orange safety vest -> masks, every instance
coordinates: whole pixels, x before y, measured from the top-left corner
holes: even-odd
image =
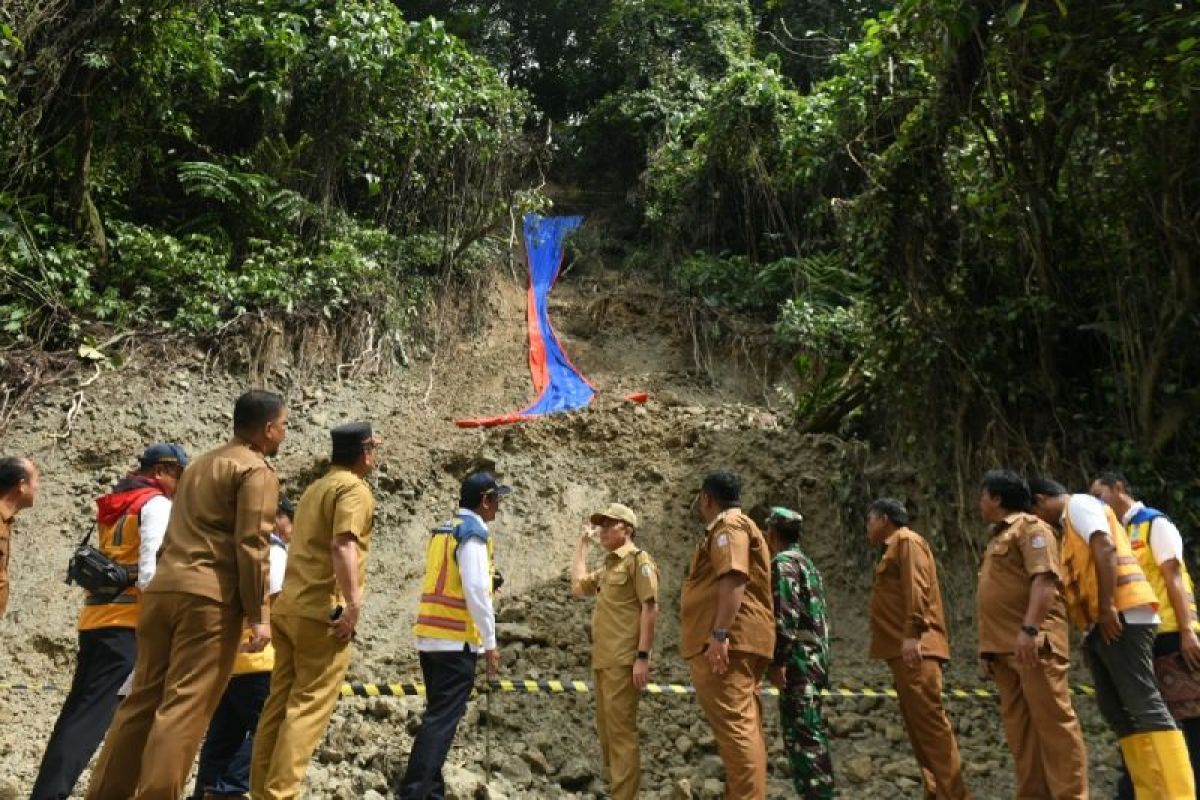
[[[482,637],[467,607],[456,555],[459,544],[459,530],[465,522],[461,517],[434,529],[427,548],[426,568],[414,631],[415,636],[464,642],[482,646]],[[491,536],[486,538],[489,574],[491,570],[493,551]]]
[[[166,494],[156,481],[136,477],[120,482],[116,490],[97,499],[97,529],[98,548],[104,555],[125,567],[132,578],[137,576],[140,545],[140,510],[150,499]],[[80,613],[77,628],[81,631],[112,627],[137,628],[142,602],[142,591],[134,585],[115,596],[87,595]]]
[[[1068,614],[1073,624],[1081,630],[1086,630],[1099,619],[1099,586],[1089,544],[1079,534],[1072,525],[1069,514],[1064,514],[1063,556],[1062,560],[1064,593]],[[1144,605],[1158,606],[1157,599],[1134,555],[1124,529],[1111,509],[1105,505],[1104,510],[1109,529],[1108,533],[1116,549],[1117,565],[1116,583],[1113,601],[1118,611]]]

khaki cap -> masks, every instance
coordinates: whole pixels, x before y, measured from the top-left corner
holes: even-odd
[[[621,521],[626,523],[636,530],[637,526],[637,515],[628,507],[618,503],[611,503],[603,511],[592,514],[589,521],[594,525],[599,525],[606,519]]]

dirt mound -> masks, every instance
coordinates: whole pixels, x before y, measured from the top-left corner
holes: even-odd
[[[661,563],[663,604],[656,649],[655,680],[687,682],[677,651],[679,585],[700,530],[689,507],[703,473],[718,467],[739,472],[751,513],[776,503],[802,507],[808,522],[808,548],[829,583],[837,685],[884,685],[885,669],[865,663],[865,587],[861,521],[845,512],[870,458],[860,445],[793,433],[787,416],[761,405],[765,375],[729,367],[714,375],[698,373],[692,344],[656,290],[607,275],[572,276],[553,295],[553,309],[567,352],[602,391],[593,407],[579,412],[494,430],[459,431],[452,419],[511,411],[531,400],[524,361],[523,292],[513,284],[496,290],[480,336],[457,340],[394,375],[341,382],[299,380],[287,388],[294,421],[277,465],[287,493],[295,495],[320,468],[330,425],[352,418],[373,419],[385,441],[375,485],[378,501],[377,536],[370,562],[365,615],[349,679],[368,682],[415,680],[419,676],[411,631],[426,535],[454,507],[458,479],[472,467],[492,467],[517,488],[497,525],[497,562],[507,581],[499,602],[505,673],[511,677],[587,678],[589,603],[570,598],[566,572],[580,524],[588,513],[614,499],[631,505],[645,521],[638,542]],[[168,364],[137,360],[86,387],[69,435],[59,440],[75,390],[67,386],[46,395],[6,433],[2,451],[31,454],[43,466],[43,499],[20,518],[13,548],[13,601],[0,627],[0,681],[65,687],[73,669],[78,593],[61,583],[67,554],[89,519],[92,499],[129,468],[147,440],[177,440],[197,453],[224,440],[242,380],[209,370],[198,354]],[[587,696],[503,694],[473,702],[450,758],[451,797],[476,796],[489,755],[494,768],[488,797],[594,797],[601,788],[591,702]],[[394,774],[403,766],[422,704],[417,699],[373,698],[342,701],[309,774],[309,798],[385,797]],[[892,701],[862,696],[829,701],[839,783],[845,798],[919,796],[917,772]],[[642,708],[646,796],[719,797],[721,769],[712,738],[691,697],[647,697]],[[0,690],[0,787],[29,787],[62,695]],[[973,700],[954,704],[972,789],[982,798],[1011,794],[1010,767],[992,702]],[[792,796],[771,703],[772,797]],[[951,682],[975,683],[969,659],[960,655]],[[644,407],[620,399],[635,389],[651,393]],[[1107,782],[1108,765],[1094,765],[1094,778]],[[1094,708],[1080,704],[1095,735]],[[956,614],[969,622],[970,604],[957,604]],[[282,360],[273,372],[287,376],[292,365]]]

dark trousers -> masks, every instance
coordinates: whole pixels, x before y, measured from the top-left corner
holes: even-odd
[[[400,800],[445,800],[445,790],[442,768],[473,689],[477,655],[469,650],[461,652],[420,652],[419,659],[426,690],[426,709],[411,750],[406,771],[396,791]]]
[[[121,700],[118,691],[134,667],[136,651],[136,633],[134,629],[113,627],[82,631],[78,633],[79,648],[76,668],[71,687],[47,745],[31,795],[31,800],[66,800],[70,795],[80,775],[102,741]]]
[[[1102,716],[1119,739],[1141,733],[1176,730],[1176,726],[1160,694],[1153,671],[1153,650],[1157,624],[1125,624],[1120,637],[1115,642],[1106,643],[1098,629],[1094,628],[1083,641],[1087,661],[1095,685],[1096,701]]]
[[[1175,721],[1184,736],[1195,780],[1200,784],[1200,717]],[[1157,635],[1154,642],[1153,653],[1155,658],[1167,655],[1174,655],[1180,653],[1180,636],[1177,631]],[[1118,800],[1134,800],[1134,792],[1131,778],[1126,767],[1122,761],[1120,777],[1118,779],[1116,796]]]
[[[192,800],[202,800],[205,793],[241,795],[249,792],[251,756],[255,732],[262,710],[270,691],[270,671],[232,676],[210,723],[200,755],[196,785],[192,795]]]

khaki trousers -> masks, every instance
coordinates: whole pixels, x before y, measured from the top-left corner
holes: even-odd
[[[119,706],[92,777],[86,800],[177,800],[185,793],[185,783],[208,725],[230,675],[242,634],[242,616],[237,610],[191,593],[146,593],[138,627],[134,679],[130,695]]]
[[[637,800],[640,781],[640,757],[637,715],[640,692],[632,682],[632,665],[595,669],[596,715],[605,775],[609,783],[611,800]]]
[[[960,755],[954,732],[942,703],[943,674],[940,661],[932,658],[923,658],[918,666],[909,667],[901,657],[888,661],[907,733],[924,780],[924,800],[965,800],[970,797],[963,782]]]
[[[280,800],[300,797],[306,770],[315,748],[320,742],[340,694],[340,689],[349,661],[351,650],[349,643],[339,642],[332,634],[328,623],[299,616],[273,615],[272,634],[275,651],[275,663],[271,678],[271,690],[262,712],[254,741],[251,765],[251,797],[255,800]]]
[[[712,729],[726,773],[725,800],[762,800],[766,795],[767,756],[759,691],[759,682],[771,659],[748,653],[730,651],[728,671],[722,675],[714,675],[703,653],[687,660],[698,701]]]
[[[1037,667],[1020,669],[1011,655],[996,655],[991,663],[994,678],[1000,693],[1000,709],[1007,741],[1015,761],[1017,773],[1017,800],[1088,800],[1087,758],[1081,728],[1071,703],[1066,677],[1068,661],[1053,655],[1043,653]]]

